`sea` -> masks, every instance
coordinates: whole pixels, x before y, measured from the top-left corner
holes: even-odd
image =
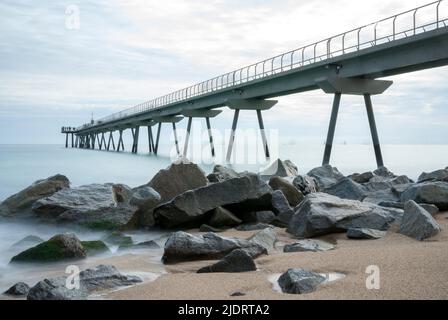
[[[62,174],[68,177],[73,187],[94,183],[122,183],[134,188],[147,183],[158,171],[167,167],[177,158],[177,152],[172,144],[161,144],[158,156],[152,155],[142,146],[136,155],[129,152],[112,152],[67,148],[63,145],[0,145],[0,202],[36,181],[56,174]],[[73,231],[83,240],[101,239],[104,234],[87,230],[75,230],[60,226],[37,225],[28,223],[8,222],[0,220],[0,293],[7,289],[17,281],[25,281],[32,285],[44,277],[64,274],[65,265],[35,265],[18,267],[9,264],[10,258],[19,252],[19,248],[14,248],[13,244],[29,235],[34,235],[46,240],[57,233]],[[382,145],[384,163],[394,174],[405,175],[416,180],[422,172],[430,172],[448,166],[448,145]],[[371,145],[336,144],[333,148],[331,164],[346,175],[374,170],[376,166],[374,151]],[[305,174],[322,163],[324,144],[309,143],[290,140],[271,150],[271,159],[291,160],[298,168],[300,174]],[[236,145],[233,154],[233,163],[228,165],[238,171],[248,170],[256,172],[267,168],[270,162],[264,158],[263,149],[252,151]],[[206,144],[192,147],[187,157],[201,167],[207,173],[211,173],[215,164],[225,164],[226,145],[216,145],[216,157],[211,157],[210,147]],[[152,279],[164,272],[160,260],[161,252],[147,252],[148,262],[136,270],[126,270]],[[164,233],[159,231],[132,234],[135,241],[144,241],[158,238]],[[93,265],[120,255],[133,254],[117,252],[115,247],[109,256],[87,260],[83,265]],[[125,146],[127,151],[131,146]],[[142,255],[141,251],[135,255]]]

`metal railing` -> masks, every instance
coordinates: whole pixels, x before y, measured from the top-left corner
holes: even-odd
[[[77,128],[79,130],[106,123],[142,113],[151,110],[162,108],[178,102],[187,101],[219,90],[226,89],[274,75],[320,62],[339,56],[369,48],[382,44],[413,36],[418,34],[437,29],[447,27],[448,21],[448,8],[444,8],[446,12],[442,15],[442,3],[446,6],[447,0],[440,0],[415,8],[323,40],[276,56],[191,86],[113,114],[96,121]]]

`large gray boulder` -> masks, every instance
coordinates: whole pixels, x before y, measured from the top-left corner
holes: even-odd
[[[216,165],[214,168],[212,173],[207,176],[208,181],[212,183],[222,182],[231,179],[240,177],[241,175],[234,170],[230,168],[222,166],[223,165]]]
[[[271,204],[273,212],[276,214],[276,219],[272,223],[279,227],[286,228],[290,221],[294,213],[293,209],[290,205],[288,201],[281,190],[277,190],[272,193]]]
[[[159,193],[161,197],[161,202],[167,202],[186,191],[196,189],[207,185],[208,181],[203,171],[195,164],[182,159],[182,160],[174,163],[167,168],[158,172],[148,184],[151,187]]]
[[[32,208],[35,215],[50,222],[61,222],[78,224],[89,228],[98,229],[117,229],[126,225],[135,213],[136,208],[131,206],[126,202],[121,202],[117,204],[112,192],[113,184],[92,184],[75,188],[63,189],[49,197],[41,199],[35,202]]]
[[[205,215],[208,212],[219,207],[228,206],[229,211],[238,212],[242,209],[247,209],[246,211],[254,211],[263,210],[267,207],[270,207],[272,189],[257,175],[253,174],[249,174],[238,178],[231,179],[223,182],[213,184],[183,193],[167,203],[161,205],[154,209],[154,215],[157,224],[164,228],[187,227],[197,227],[204,223]],[[231,205],[239,205],[233,210]]]
[[[322,193],[309,194],[297,209],[290,222],[287,231],[297,237],[302,238],[308,238],[327,234],[347,231],[350,228],[368,228],[382,230],[387,230],[393,222],[400,219],[402,215],[402,210],[382,207],[372,204],[359,202],[359,201],[343,199],[330,195]]]
[[[345,178],[343,174],[338,171],[338,169],[329,165],[324,165],[324,166],[316,168],[312,170],[308,173],[308,176],[310,176],[314,178],[317,182],[319,189],[322,190],[326,189],[335,184],[340,180],[344,178]]]
[[[325,282],[326,278],[319,274],[308,270],[302,269],[290,269],[279,277],[278,283],[284,293],[293,294],[305,294],[310,293],[316,290],[317,286]]]
[[[324,192],[328,194],[336,196],[340,198],[345,199],[357,200],[362,201],[367,195],[367,193],[361,184],[358,183],[349,178],[343,178],[331,186],[325,189]]]
[[[260,175],[267,178],[276,176],[279,177],[296,177],[298,174],[298,169],[296,165],[289,160],[281,161],[283,160],[278,159],[277,160],[273,162],[270,166],[261,172]]]
[[[130,205],[138,208],[134,215],[127,225],[127,227],[131,229],[136,228],[146,228],[153,227],[155,223],[153,212],[154,208],[161,202],[161,197],[159,193],[152,188],[148,186],[142,186],[135,189],[133,194],[130,200]]]
[[[319,192],[319,188],[316,179],[307,175],[303,176],[299,175],[295,177],[292,184],[300,191],[301,191],[303,195],[307,195],[311,193],[314,193]]]
[[[296,206],[303,200],[304,196],[301,191],[300,191],[285,179],[280,177],[273,177],[269,180],[269,184],[271,188],[275,191],[277,190],[281,190],[285,196],[291,206],[295,207]]]
[[[208,233],[196,236],[181,231],[172,234],[165,243],[164,252],[162,260],[165,264],[171,264],[184,261],[205,260],[220,259],[236,249],[242,249],[246,251],[254,258],[255,258],[262,254],[267,254],[267,249],[259,243],[244,239],[223,237],[213,233]]]
[[[277,241],[277,235],[274,229],[272,228],[266,228],[259,232],[258,232],[252,236],[248,239],[250,243],[258,245],[264,248],[268,252],[275,248],[275,244]]]
[[[412,200],[418,203],[432,204],[437,206],[441,210],[448,210],[448,182],[442,182],[428,182],[420,183],[413,185],[404,191],[401,195],[401,201],[404,203],[410,200]]]
[[[134,285],[143,281],[139,278],[134,276],[127,276],[120,273],[114,266],[106,265],[100,265],[95,268],[81,271],[79,275],[80,285],[79,289],[71,289],[67,288],[67,277],[62,277],[47,279],[45,279],[36,284],[29,292],[27,298],[29,300],[82,300],[87,299],[88,295],[96,291],[115,288],[118,287]]]
[[[112,197],[114,201],[116,206],[125,205],[123,204],[128,204],[133,194],[133,190],[130,187],[123,184],[113,184],[111,188],[112,190]]]
[[[401,223],[399,232],[404,235],[414,238],[420,241],[434,236],[438,234],[442,230],[438,224],[431,215],[431,214],[421,207],[415,202],[411,200],[411,201],[406,202],[405,206],[404,215]]]
[[[369,182],[374,176],[375,175],[371,172],[364,172],[366,173],[358,174],[360,173],[355,173],[351,175],[348,177],[357,183],[361,184]]]
[[[250,254],[245,251],[240,249],[236,249],[227,255],[221,260],[213,265],[204,267],[198,270],[197,273],[238,273],[254,271],[257,269],[254,261]]]
[[[305,240],[300,240],[292,244],[285,245],[283,250],[285,253],[302,252],[320,252],[332,250],[336,247],[335,246],[331,244],[324,241],[313,239],[303,239]]]
[[[347,237],[350,239],[378,239],[382,238],[386,235],[386,231],[364,228],[351,228],[347,230]]]
[[[86,252],[80,240],[73,234],[61,234],[53,237],[49,240],[39,244],[20,253],[12,258],[10,262],[19,262],[23,263],[36,262],[47,262],[60,261],[74,259],[81,259],[86,258]]]
[[[13,216],[17,214],[24,214],[29,213],[32,205],[38,200],[50,196],[59,191],[66,188],[69,188],[70,184],[68,178],[62,175],[56,175],[45,179],[36,181],[30,186],[3,201],[0,205],[0,215],[7,216]]]
[[[20,297],[27,296],[28,292],[29,292],[30,288],[26,283],[22,282],[19,282],[15,284],[6,291],[3,293],[6,295],[17,297]]]
[[[419,183],[429,181],[443,181],[448,182],[448,168],[444,169],[443,169],[428,173],[425,172],[420,175],[418,179],[418,181]]]
[[[209,222],[209,225],[216,228],[227,227],[233,227],[238,225],[242,223],[242,220],[235,216],[233,213],[226,209],[221,207],[219,207],[214,210]]]

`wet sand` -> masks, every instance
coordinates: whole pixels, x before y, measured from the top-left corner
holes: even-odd
[[[282,229],[277,229],[280,239],[276,249],[270,255],[256,259],[258,271],[254,272],[234,274],[195,274],[196,270],[214,261],[206,261],[182,263],[166,267],[167,274],[162,275],[154,281],[147,281],[140,285],[112,292],[102,296],[106,299],[180,299],[193,300],[216,299],[247,299],[251,300],[278,299],[282,300],[295,299],[448,299],[448,274],[446,270],[448,263],[448,212],[435,216],[442,228],[442,232],[434,238],[421,242],[396,233],[392,229],[383,240],[348,240],[344,234],[334,235],[320,238],[336,244],[336,250],[317,253],[282,253],[282,245],[295,241]],[[291,268],[306,268],[321,273],[337,272],[346,274],[346,277],[340,280],[321,285],[316,292],[305,295],[290,295],[276,292],[268,278],[274,274],[282,273]],[[370,290],[366,289],[366,268],[374,264],[380,268],[380,290]],[[251,236],[252,232],[227,231],[221,235],[244,237]],[[235,292],[243,292],[246,296],[235,298],[229,296]],[[121,265],[127,269],[132,269],[128,263],[117,261],[116,266]],[[110,263],[114,264],[113,258]]]

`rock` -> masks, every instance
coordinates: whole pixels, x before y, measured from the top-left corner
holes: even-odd
[[[349,178],[343,178],[337,182],[324,190],[325,193],[336,196],[340,198],[345,199],[357,200],[362,201],[367,195],[366,191],[364,190],[363,186]]]
[[[256,221],[257,222],[261,223],[270,224],[276,219],[276,216],[274,212],[270,211],[260,211],[255,213]]]
[[[142,186],[135,189],[133,194],[130,200],[130,205],[138,208],[131,220],[127,225],[129,229],[153,227],[155,222],[153,214],[153,210],[161,201],[161,197],[159,193],[152,188],[148,186]]]
[[[103,238],[103,241],[111,245],[118,246],[120,250],[121,249],[129,248],[133,246],[134,244],[133,240],[131,236],[128,236],[120,232],[116,231],[109,234]]]
[[[206,224],[200,225],[199,232],[208,233],[210,232],[215,233],[219,233],[223,231],[222,229],[216,228],[213,227]]]
[[[248,211],[257,211],[257,207],[262,210],[266,207],[270,207],[272,189],[256,175],[250,174],[242,177],[228,180],[222,182],[213,184],[194,190],[192,190],[178,196],[171,201],[157,207],[154,211],[154,215],[157,224],[164,228],[187,227],[198,227],[204,223],[205,215],[208,212],[219,207],[226,206],[230,211],[235,212],[244,208]],[[238,205],[233,211],[231,205]]]
[[[310,293],[316,290],[316,287],[324,282],[327,279],[321,275],[308,270],[302,269],[289,269],[286,273],[282,274],[278,281],[278,283],[284,293],[293,294],[303,294]]]
[[[235,292],[230,295],[232,297],[239,297],[246,296],[246,294],[241,292]]]
[[[369,182],[374,176],[375,175],[371,172],[366,172],[361,174],[355,173],[348,177],[349,178],[353,180],[355,182],[361,184]]]
[[[441,230],[439,225],[429,213],[415,202],[411,200],[405,203],[405,207],[404,214],[400,228],[399,232],[404,235],[414,238],[420,241],[434,236],[438,234]]]
[[[270,227],[268,228],[262,229],[264,230],[258,232],[247,240],[250,242],[260,246],[264,248],[268,252],[273,249],[275,248],[275,244],[277,241],[277,235],[274,229]]]
[[[386,178],[396,178],[397,176],[395,175],[385,167],[383,166],[374,171],[374,175]]]
[[[381,207],[373,204],[358,202],[360,201],[342,199],[334,196],[322,193],[309,194],[297,209],[290,222],[287,231],[297,237],[302,238],[308,238],[332,233],[343,232],[351,228],[368,228],[382,230],[387,230],[393,222],[401,218],[402,214],[402,210]]]
[[[269,184],[274,191],[277,190],[281,190],[285,196],[291,206],[295,207],[296,206],[303,200],[304,196],[301,191],[300,191],[285,179],[284,179],[280,177],[273,177],[269,180]]]
[[[266,254],[267,252],[265,248],[258,244],[245,239],[222,237],[213,233],[209,233],[198,236],[195,236],[181,231],[172,234],[166,242],[162,259],[165,264],[170,264],[184,261],[205,260],[220,259],[236,249],[244,249],[254,258],[262,254]]]
[[[440,211],[437,206],[430,204],[419,204],[422,208],[429,212],[430,214],[434,216],[435,215]]]
[[[149,249],[154,250],[161,249],[161,247],[156,241],[152,240],[149,241],[141,242],[134,245],[133,248],[140,249]]]
[[[27,236],[21,240],[13,244],[11,247],[17,249],[29,248],[46,241],[41,238],[33,235],[29,235],[31,236]]]
[[[374,204],[384,203],[382,202],[394,203],[399,202],[399,197],[395,194],[391,188],[387,188],[389,189],[379,190],[374,192],[370,192],[366,194],[366,197],[361,201]]]
[[[271,228],[271,225],[264,223],[250,223],[246,224],[243,224],[239,226],[238,225],[235,229],[239,231],[252,231],[263,230],[267,228]]]
[[[295,165],[289,160],[287,160],[283,161],[279,159],[275,161],[269,166],[269,167],[259,174],[262,176],[267,177],[294,177],[298,175],[298,169],[296,165]]]
[[[240,174],[233,170],[233,169],[225,167],[220,165],[216,165],[214,168],[212,173],[207,176],[208,181],[212,183],[222,182],[231,179],[240,177]]]
[[[315,178],[308,176],[309,175],[302,176],[298,175],[300,176],[295,177],[293,181],[293,186],[295,187],[305,196],[311,193],[315,193],[320,191],[319,190],[318,184]]]
[[[252,257],[245,251],[240,249],[236,249],[227,255],[221,260],[213,265],[202,268],[197,271],[197,273],[238,273],[254,271],[257,269],[254,261]]]
[[[448,182],[448,169],[441,169],[443,170],[439,170],[429,173],[423,173],[419,176],[418,181],[419,183],[429,181],[443,181]]]
[[[50,196],[59,191],[66,188],[69,188],[70,184],[68,178],[62,175],[56,175],[46,179],[35,181],[32,185],[12,196],[8,198],[0,204],[0,215],[7,216],[13,216],[22,213],[30,213],[28,212],[35,201]]]
[[[423,183],[416,184],[410,187],[405,191],[401,195],[401,202],[405,203],[410,200],[412,200],[418,203],[432,204],[438,207],[441,211],[448,210],[448,182],[425,182]]]
[[[271,204],[273,212],[276,214],[276,219],[271,223],[279,227],[286,228],[290,221],[294,213],[294,212],[286,198],[281,190],[277,190],[272,193]]]
[[[329,165],[324,165],[324,166],[316,168],[312,170],[308,173],[308,176],[310,176],[314,178],[317,182],[319,190],[323,190],[328,188],[342,179],[345,178],[338,170],[337,168],[332,167]]]
[[[347,237],[351,239],[378,239],[383,238],[386,234],[386,232],[384,231],[377,230],[373,229],[361,228],[351,228],[347,230]]]
[[[223,227],[231,227],[236,226],[242,223],[242,220],[241,220],[233,214],[233,213],[226,209],[221,207],[215,208],[209,222],[210,226],[218,228]]]
[[[47,219],[51,222],[56,222],[75,223],[89,228],[105,230],[117,229],[126,225],[135,213],[135,208],[125,203],[121,203],[117,206],[113,198],[112,192],[113,184],[91,184],[93,185],[82,186],[77,188],[63,189],[49,197],[41,199],[35,202],[33,206],[33,211],[38,217]]]
[[[404,207],[404,204],[400,202],[383,201],[378,203],[379,206],[390,208],[402,209],[403,211]]]
[[[3,293],[6,295],[18,297],[26,296],[28,293],[30,289],[30,288],[26,283],[22,282],[18,282],[6,291]]]
[[[110,251],[108,247],[103,241],[98,240],[96,241],[82,241],[81,243],[86,252],[87,256],[92,256],[105,253],[109,253]]]
[[[296,242],[292,244],[285,245],[283,250],[285,253],[302,252],[319,252],[332,250],[335,248],[332,244],[319,240],[309,239],[305,239]]]
[[[32,288],[30,290],[27,297],[28,300],[82,300],[87,299],[88,295],[95,291],[133,285],[143,281],[139,278],[134,276],[127,276],[120,273],[114,266],[106,265],[100,265],[93,269],[88,269],[80,272],[79,276],[80,284],[80,289],[68,289],[66,285],[67,277],[62,277],[42,280]]]
[[[132,196],[133,192],[131,188],[125,185],[121,184],[113,184],[112,187],[112,196],[116,206],[129,203],[130,200]]]
[[[86,257],[86,252],[78,238],[73,234],[61,234],[53,237],[49,240],[37,245],[18,254],[11,259],[11,263],[16,262],[46,262],[76,259],[82,259]]]
[[[179,162],[175,162],[166,169],[159,171],[149,183],[147,184],[154,189],[160,194],[162,203],[167,202],[189,190],[191,190],[206,186],[208,181],[203,171],[195,164],[183,160]]]

